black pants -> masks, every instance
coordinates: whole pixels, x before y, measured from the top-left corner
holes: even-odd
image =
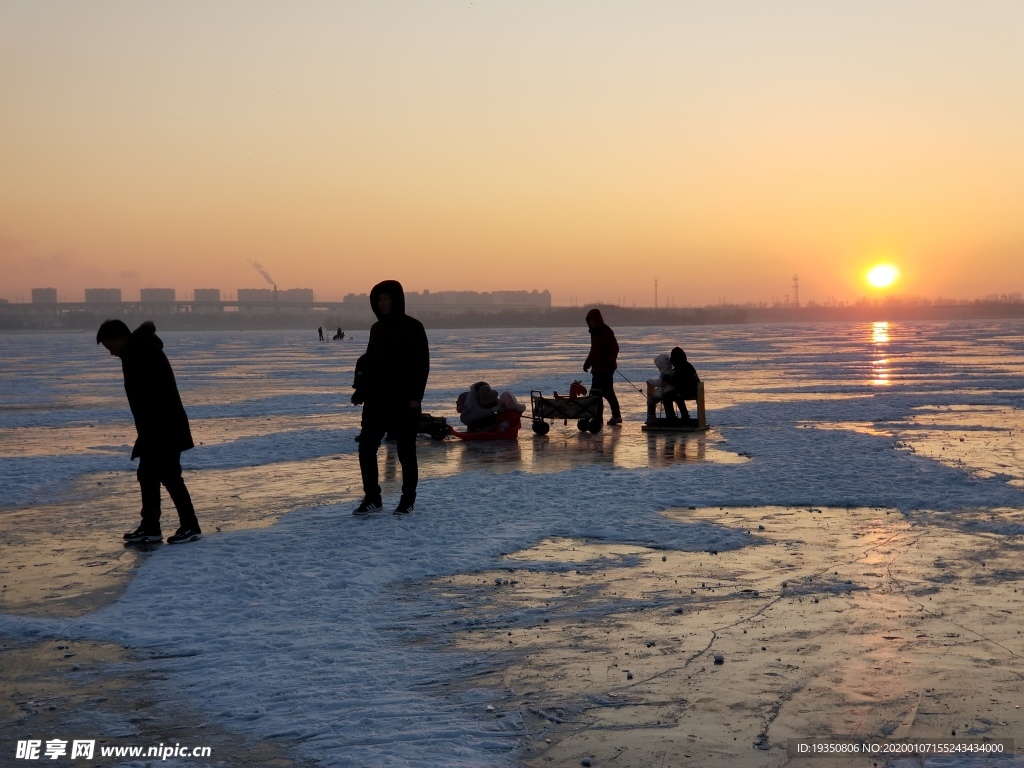
[[[494,428],[497,422],[497,415],[489,415],[476,420],[467,426],[467,431],[472,432],[476,432],[488,430]]]
[[[689,413],[682,395],[677,393],[672,393],[664,397],[662,402],[666,413],[666,417],[673,419],[676,418],[674,408],[674,404],[678,405],[680,411],[679,418],[689,418]]]
[[[602,395],[608,402],[611,412],[613,418],[621,418],[619,402],[613,388],[613,373],[600,373],[594,372],[592,375],[592,390],[599,390]]]
[[[380,499],[382,491],[379,482],[379,472],[377,458],[377,451],[386,433],[396,439],[398,458],[402,468],[402,496],[409,501],[415,501],[418,479],[418,466],[416,454],[416,432],[420,414],[419,410],[407,408],[398,413],[368,413],[364,410],[358,452],[364,495],[371,499]]]
[[[180,451],[140,455],[137,476],[140,485],[142,498],[142,509],[141,513],[143,526],[155,530],[160,529],[161,503],[161,485],[165,486],[177,511],[181,527],[199,531],[199,526],[189,492],[183,480],[180,462]]]

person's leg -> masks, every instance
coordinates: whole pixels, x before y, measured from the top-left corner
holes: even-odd
[[[410,410],[407,414],[402,414],[394,424],[398,458],[402,468],[402,501],[411,503],[415,501],[418,483],[418,463],[416,453],[416,427],[419,417],[419,412]]]
[[[160,457],[160,480],[166,488],[178,514],[180,528],[197,532],[201,531],[190,495],[182,476],[180,461],[180,452],[170,453]]]
[[[479,419],[475,421],[467,428],[469,432],[475,432],[488,430],[494,428],[497,421],[497,416],[491,415]]]
[[[381,496],[381,488],[379,484],[379,472],[377,458],[377,452],[386,431],[385,426],[379,423],[368,421],[364,418],[359,440],[358,456],[364,494],[364,498],[372,500],[379,500]]]
[[[608,401],[611,413],[613,419],[621,419],[620,408],[618,401],[613,388],[613,373],[594,373],[592,380],[592,389],[599,390],[603,398]]]
[[[690,417],[682,393],[677,393],[673,398],[674,402],[678,405],[679,411],[679,417],[682,419],[686,419]]]
[[[140,487],[142,502],[141,519],[141,527],[152,532],[160,531],[161,501],[161,488],[159,464],[155,456],[149,455],[139,456],[139,463],[137,471],[137,477]]]
[[[612,418],[621,420],[620,406],[612,385],[611,375],[608,376],[607,390],[603,390],[604,395],[608,402],[612,412]]]
[[[663,405],[665,412],[665,416],[667,420],[676,420],[676,415],[674,407],[675,398],[673,393],[668,393],[663,396]]]

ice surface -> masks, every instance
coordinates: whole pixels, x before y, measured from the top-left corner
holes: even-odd
[[[88,616],[59,620],[0,615],[0,633],[110,639],[150,656],[169,688],[230,728],[295,743],[299,752],[332,765],[515,765],[520,724],[485,711],[496,691],[446,692],[446,681],[469,679],[485,660],[447,646],[442,606],[407,605],[397,597],[415,581],[500,567],[502,557],[554,537],[585,538],[679,550],[724,550],[753,544],[753,537],[705,522],[668,520],[659,511],[679,507],[785,505],[856,506],[928,511],[921,519],[936,525],[979,518],[994,535],[1020,533],[998,510],[1024,507],[1010,433],[1023,428],[1024,325],[1002,322],[643,328],[619,328],[621,373],[639,385],[652,373],[654,355],[681,344],[706,383],[711,434],[674,440],[639,433],[646,404],[622,377],[615,382],[627,424],[592,437],[556,423],[548,437],[536,437],[526,426],[514,448],[420,441],[422,476],[417,512],[408,518],[351,516],[358,410],[348,404],[352,366],[364,343],[318,344],[313,333],[162,333],[200,447],[182,456],[187,479],[259,469],[253,502],[294,509],[271,527],[215,534],[219,511],[198,495],[196,501],[207,536],[200,544],[164,549],[150,557],[120,600]],[[7,509],[75,501],[94,476],[134,467],[127,459],[132,436],[117,363],[86,334],[0,337],[0,503]],[[574,377],[590,383],[580,369],[589,341],[583,329],[431,331],[432,372],[424,410],[453,417],[455,396],[480,378],[529,402],[530,389],[566,391]],[[330,460],[349,490],[305,502],[308,485],[289,483],[279,468]],[[939,443],[999,439],[993,463],[977,444],[946,461]],[[391,448],[381,451],[388,503],[396,502],[397,482]]]

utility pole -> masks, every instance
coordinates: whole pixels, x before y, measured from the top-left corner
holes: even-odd
[[[654,296],[655,294],[654,308],[657,309],[658,307],[658,282],[656,278],[654,281]]]
[[[800,305],[799,300],[799,280],[798,275],[794,274],[793,279],[793,303],[794,307],[799,308]]]

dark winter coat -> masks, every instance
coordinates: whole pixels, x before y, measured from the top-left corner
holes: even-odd
[[[488,405],[480,404],[479,391],[485,386],[490,389],[486,382],[481,381],[473,384],[466,394],[460,413],[460,419],[462,423],[472,428],[482,424],[493,422],[494,417],[504,409],[495,393],[491,391],[494,400]]]
[[[663,380],[675,387],[683,398],[691,400],[697,398],[697,386],[700,380],[694,366],[688,362],[685,352],[681,348],[677,347],[671,351],[671,360],[673,371],[672,375],[662,375]]]
[[[125,389],[138,434],[131,457],[184,451],[194,447],[188,419],[179,394],[172,368],[163,350],[163,342],[155,333],[155,324],[147,320],[130,335],[120,356],[124,378]]]
[[[590,352],[584,364],[584,370],[591,369],[594,374],[612,374],[617,368],[617,357],[619,350],[619,346],[613,330],[605,324],[599,309],[595,308],[589,311],[586,317],[591,335],[591,347]]]
[[[423,324],[406,314],[404,291],[399,281],[383,281],[372,288],[370,295],[371,307],[378,319],[371,328],[367,348],[358,370],[356,395],[365,403],[364,415],[368,412],[375,415],[397,414],[408,410],[410,401],[422,401],[429,373],[429,352],[427,336]],[[381,314],[378,304],[381,293],[389,293],[392,301],[391,311],[386,315]]]

